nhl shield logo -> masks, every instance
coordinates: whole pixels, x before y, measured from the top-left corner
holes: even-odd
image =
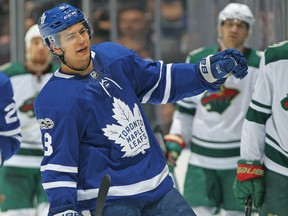
[[[99,74],[97,72],[93,71],[90,73],[90,75],[93,79],[97,79],[99,76]]]

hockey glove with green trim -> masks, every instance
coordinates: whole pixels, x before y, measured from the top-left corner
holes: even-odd
[[[263,182],[263,178],[264,170],[262,164],[258,161],[249,161],[242,159],[238,161],[237,176],[234,183],[233,188],[234,194],[239,202],[240,206],[245,206],[245,202],[249,195],[252,195],[252,198],[254,202],[254,206],[257,208],[261,206],[263,203],[265,190]]]
[[[172,171],[176,164],[176,162],[182,150],[186,145],[184,139],[178,135],[172,134],[166,134],[164,138],[167,152],[166,156],[167,160],[167,163],[169,167],[170,171]]]

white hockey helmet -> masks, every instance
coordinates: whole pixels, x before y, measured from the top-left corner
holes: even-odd
[[[36,24],[32,26],[27,30],[27,31],[25,35],[25,42],[26,48],[28,48],[32,45],[31,44],[32,39],[33,39],[37,37],[41,38],[41,35],[37,24]]]
[[[218,28],[221,26],[222,22],[228,19],[234,19],[247,23],[249,28],[249,31],[251,31],[251,27],[254,25],[255,21],[254,17],[249,7],[246,5],[238,3],[230,3],[219,13],[218,20]]]

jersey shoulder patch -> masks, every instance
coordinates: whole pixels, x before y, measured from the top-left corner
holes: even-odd
[[[285,41],[278,43],[268,47],[265,51],[265,65],[279,60],[283,60],[288,59],[288,54],[287,56],[288,50],[288,41]]]

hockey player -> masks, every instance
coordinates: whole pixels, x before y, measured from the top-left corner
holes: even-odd
[[[44,12],[40,18],[38,23],[42,38],[49,50],[61,59],[61,66],[41,91],[35,102],[35,110],[42,134],[42,139],[45,151],[41,166],[43,185],[50,203],[49,215],[94,215],[95,205],[101,179],[105,174],[109,174],[112,179],[104,210],[104,216],[119,215],[131,216],[138,215],[188,216],[195,215],[193,211],[173,185],[166,163],[152,130],[142,109],[141,103],[167,103],[198,94],[206,90],[217,90],[225,81],[224,77],[230,72],[240,80],[247,75],[247,63],[243,55],[236,50],[231,49],[206,58],[196,64],[165,64],[161,61],[152,62],[143,60],[133,51],[111,42],[107,42],[90,47],[90,38],[92,30],[88,21],[80,10],[68,4],[60,4],[50,10]]]
[[[241,129],[251,97],[258,72],[260,57],[260,52],[251,48],[247,48],[244,44],[254,23],[254,17],[248,6],[236,3],[230,3],[219,13],[218,22],[219,46],[210,48],[203,47],[193,51],[187,56],[187,62],[195,63],[205,56],[216,53],[227,48],[235,48],[242,52],[248,61],[248,67],[249,75],[240,81],[229,75],[225,83],[218,92],[213,93],[209,92],[205,92],[196,97],[188,98],[178,102],[176,110],[173,116],[173,121],[169,134],[165,136],[166,143],[168,151],[168,162],[173,165],[177,159],[185,143],[190,143],[191,154],[188,163],[188,167],[184,184],[184,196],[197,215],[213,216],[218,209],[223,208],[227,215],[243,215],[243,209],[237,206],[237,201],[233,193],[233,184],[240,153],[240,147]]]
[[[241,205],[244,205],[248,196],[252,196],[255,207],[259,208],[259,216],[270,215],[275,215],[282,216],[287,215],[288,209],[288,147],[288,135],[287,131],[288,113],[288,87],[286,83],[288,79],[287,69],[288,63],[287,52],[288,54],[288,42],[286,41],[267,48],[261,61],[259,75],[243,127],[241,142],[241,159],[238,163],[237,176],[234,187],[234,192]]]
[[[17,114],[16,106],[13,97],[14,95],[10,80],[6,75],[0,72],[0,167],[3,165],[4,161],[8,159],[18,151],[20,146],[21,138],[21,132],[19,120]]]
[[[43,43],[39,32],[38,25],[34,25],[29,29],[25,35],[26,57],[25,63],[10,63],[3,68],[3,72],[10,77],[15,97],[16,105],[22,133],[22,141],[18,153],[5,162],[0,174],[0,194],[5,195],[5,200],[0,205],[2,213],[0,215],[11,216],[17,215],[34,216],[36,212],[36,207],[39,216],[47,216],[49,205],[47,201],[46,195],[41,183],[40,163],[44,153],[41,141],[41,135],[38,124],[36,120],[33,105],[35,97],[43,86],[51,76],[51,71],[54,71],[60,64],[51,64],[52,56]]]

